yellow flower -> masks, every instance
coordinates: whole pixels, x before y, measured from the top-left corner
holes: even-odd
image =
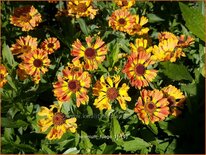
[[[94,102],[94,105],[100,110],[106,109],[109,110],[111,109],[111,104],[116,100],[119,102],[120,106],[123,110],[126,110],[126,101],[131,101],[131,99],[128,95],[127,91],[129,90],[129,86],[124,83],[123,83],[121,87],[119,87],[120,80],[121,82],[120,76],[117,75],[113,77],[112,78],[108,76],[105,81],[105,79],[104,76],[101,76],[100,81],[97,81],[93,89],[93,92],[94,96],[98,96],[97,97]]]
[[[6,75],[7,77],[8,73],[5,66],[2,64],[0,64],[0,88],[2,88],[7,82]]]
[[[19,64],[20,69],[25,70],[25,71],[28,75],[32,76],[32,80],[37,84],[39,83],[41,76],[41,75],[45,74],[48,70],[48,68],[50,65],[50,61],[46,52],[45,52],[41,49],[37,49],[27,54],[25,54],[23,58],[22,57],[23,61],[21,64]]]
[[[76,122],[76,118],[66,118],[66,116],[65,114],[61,112],[61,105],[57,105],[53,104],[55,105],[51,105],[49,109],[46,107],[41,107],[39,112],[38,113],[39,116],[43,116],[43,118],[38,121],[38,125],[40,128],[40,132],[46,132],[47,130],[49,131],[46,137],[47,139],[51,140],[60,139],[63,135],[64,133],[69,132],[75,133],[76,131],[77,126]]]
[[[144,52],[151,53],[153,49],[153,48],[148,46],[148,40],[146,39],[141,38],[137,38],[135,41],[135,45],[132,43],[130,43],[131,50],[133,53],[137,53],[141,51],[146,51]]]
[[[77,18],[84,17],[88,17],[88,16],[92,19],[94,18],[98,10],[93,8],[92,4],[93,0],[71,0],[67,3],[68,15],[71,16],[75,16]]]
[[[171,38],[176,41],[178,41],[178,40],[177,36],[170,32],[165,31],[165,32],[158,33],[158,38],[159,42],[161,42],[165,40],[169,40],[167,39]]]
[[[135,4],[136,0],[114,0],[114,1],[119,7],[126,8],[126,9],[130,8]]]
[[[186,98],[181,91],[174,86],[170,85],[168,86],[163,88],[162,90],[167,98],[167,99],[170,104],[171,115],[175,116],[179,116],[177,115],[181,114],[181,110],[183,109],[185,100],[186,100]]]
[[[52,37],[51,38],[47,38],[46,41],[45,39],[43,43],[42,41],[41,48],[49,54],[52,54],[53,53],[60,48],[60,42],[56,39],[58,38]]]
[[[37,44],[38,46],[37,39],[38,38],[34,38],[28,35],[25,37],[19,37],[19,39],[16,39],[16,43],[11,45],[13,46],[10,48],[13,55],[19,55],[21,57],[25,54],[26,54],[32,51],[33,50],[37,49]]]
[[[41,21],[42,23],[41,14],[32,6],[22,6],[24,7],[15,8],[14,13],[10,18],[11,24],[16,25],[14,26],[21,27],[22,29],[22,31],[27,31],[32,30],[37,26],[38,26]]]

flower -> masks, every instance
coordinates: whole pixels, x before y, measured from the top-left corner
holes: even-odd
[[[138,118],[145,124],[148,125],[151,121],[151,123],[155,123],[155,122],[164,120],[169,114],[169,103],[167,100],[167,98],[164,98],[164,96],[163,92],[155,89],[156,90],[151,91],[143,89],[140,93],[141,96],[139,97],[134,110],[137,114]]]
[[[148,40],[146,39],[141,38],[137,38],[135,41],[135,45],[132,43],[130,43],[131,51],[134,53],[141,52],[139,51],[144,51],[148,53],[151,53],[153,49],[152,47],[148,47],[149,45],[148,44]]]
[[[53,104],[53,106],[52,104],[48,110],[48,108],[43,106],[41,107],[39,112],[38,113],[39,116],[43,116],[45,118],[40,118],[42,119],[38,120],[38,125],[40,128],[40,132],[46,132],[47,130],[49,131],[46,137],[47,139],[51,140],[60,139],[63,135],[64,133],[69,132],[75,133],[77,128],[76,119],[75,117],[71,118],[67,118],[65,114],[60,111],[62,106]]]
[[[92,19],[94,18],[97,13],[98,10],[96,8],[95,10],[93,6],[92,5],[92,1],[94,0],[70,0],[67,4],[68,11],[68,15],[71,16],[75,16],[77,18],[84,17],[88,17],[88,16]]]
[[[193,38],[190,36],[186,37],[185,35],[180,35],[180,36],[178,40],[177,47],[185,48],[193,44],[194,44],[195,41],[194,38]]]
[[[77,57],[73,59],[73,61],[77,61],[78,60],[82,57],[84,58],[85,63],[84,68],[87,70],[94,70],[98,68],[98,64],[101,64],[104,59],[105,59],[105,55],[107,54],[107,48],[104,42],[105,41],[102,41],[100,37],[94,38],[89,36],[85,38],[87,39],[86,40],[87,46],[83,46],[81,42],[80,42],[78,38],[72,45],[73,48],[71,52],[71,55]],[[94,44],[94,40],[96,40],[95,42]]]
[[[142,15],[141,19],[139,15],[133,15],[133,17],[135,21],[132,25],[132,28],[130,29],[128,29],[128,34],[133,35],[137,34],[138,35],[144,35],[148,33],[149,29],[148,27],[143,27],[148,21],[148,19],[147,18],[143,16]]]
[[[50,67],[50,61],[46,52],[45,52],[41,49],[37,49],[29,53],[24,55],[23,60],[24,61],[20,64],[19,65],[20,69],[25,70],[25,71],[28,75],[32,76],[32,80],[37,84],[39,83],[41,76],[42,75],[46,73],[48,70],[49,65]]]
[[[28,76],[28,75],[24,69],[22,65],[23,64],[19,64],[19,67],[16,71],[17,76],[18,74],[19,79],[23,81],[24,80],[29,77]]]
[[[16,43],[11,45],[13,46],[10,48],[13,55],[19,55],[21,57],[25,54],[31,52],[33,50],[37,49],[37,44],[38,46],[37,39],[38,38],[34,38],[28,35],[25,37],[21,36],[21,37],[18,38],[20,39],[16,39]]]
[[[167,98],[167,99],[170,104],[171,115],[175,116],[179,116],[177,115],[181,114],[181,110],[182,110],[184,106],[183,103],[185,102],[186,98],[181,91],[174,86],[170,85],[168,86],[163,88],[162,90]]]
[[[177,36],[170,32],[164,31],[165,32],[158,33],[158,38],[159,42],[161,42],[165,40],[169,40],[167,39],[171,38],[176,41],[178,41],[178,40]]]
[[[84,63],[80,63],[80,61],[78,60],[74,61],[72,63],[68,63],[69,70],[71,70],[71,74],[74,74],[81,75],[83,71]]]
[[[136,0],[114,0],[115,3],[119,6],[123,8],[127,8],[126,9],[130,8],[135,4]]]
[[[128,10],[126,9],[118,9],[120,10],[115,10],[109,18],[109,26],[113,28],[115,30],[124,31],[122,32],[127,32],[131,30],[133,26],[133,24],[135,21],[135,20]]]
[[[14,13],[11,17],[10,15],[10,20],[11,24],[16,25],[14,26],[21,27],[22,29],[22,31],[27,31],[32,30],[37,26],[38,26],[41,21],[42,23],[41,15],[38,11],[37,9],[36,9],[32,6],[25,6],[21,7],[15,8]]]
[[[3,87],[7,82],[6,75],[7,77],[8,73],[6,67],[2,64],[0,64],[0,88],[4,88]]]
[[[139,89],[141,89],[141,87],[144,87],[149,85],[149,82],[153,81],[157,74],[157,70],[147,68],[149,67],[147,66],[154,64],[155,62],[156,61],[152,61],[150,57],[152,55],[149,53],[147,53],[143,50],[141,50],[136,53],[131,53],[130,57],[129,55],[128,58],[128,59],[123,69],[123,73],[125,73],[130,80],[131,85],[136,87]]]
[[[106,109],[110,110],[111,108],[111,104],[116,100],[119,102],[120,106],[123,110],[126,110],[126,101],[131,101],[131,99],[128,95],[127,91],[129,90],[129,86],[124,83],[120,88],[119,86],[120,80],[121,82],[120,76],[117,75],[111,78],[110,76],[106,77],[106,81],[104,77],[105,76],[101,76],[100,81],[97,81],[93,89],[93,92],[94,96],[98,96],[97,97],[94,102],[94,105],[100,110]]]
[[[62,76],[58,76],[58,81],[53,84],[54,90],[54,94],[57,98],[57,100],[63,102],[70,101],[72,95],[74,94],[76,97],[76,104],[78,108],[81,104],[85,105],[89,100],[89,96],[87,95],[88,89],[90,86],[91,81],[91,77],[89,73],[87,72],[77,72],[77,74],[73,72],[73,69],[69,69],[67,66],[62,72],[63,74],[63,78]]]
[[[53,53],[60,48],[60,42],[56,39],[58,38],[52,37],[50,38],[46,38],[48,39],[44,40],[44,42],[42,42],[41,47],[45,52],[46,50],[48,54],[52,54]]]

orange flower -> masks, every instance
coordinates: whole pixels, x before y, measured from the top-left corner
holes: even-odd
[[[86,41],[87,45],[86,47],[82,45],[82,43],[77,39],[72,45],[73,48],[71,52],[71,55],[77,57],[73,59],[74,62],[78,60],[83,57],[85,62],[84,68],[87,70],[94,70],[98,68],[98,64],[101,64],[104,59],[105,59],[105,55],[107,54],[107,48],[105,45],[104,41],[102,41],[100,37],[97,37],[95,43],[92,42],[94,42],[94,38],[89,36],[90,37],[86,37]]]
[[[20,57],[27,53],[31,52],[33,50],[37,49],[37,38],[32,38],[32,37],[28,35],[25,37],[19,37],[19,39],[16,39],[16,44],[12,44],[12,47],[10,48],[13,55],[20,55]]]
[[[115,30],[124,31],[122,32],[127,32],[131,30],[135,21],[134,17],[133,17],[127,9],[121,9],[114,11],[111,16],[110,18],[109,16],[109,26],[113,28]]]
[[[60,42],[56,39],[58,38],[52,37],[51,38],[47,38],[46,41],[45,39],[43,43],[42,41],[41,48],[49,54],[52,54],[53,53],[60,48]]]
[[[27,31],[32,30],[37,26],[38,26],[41,21],[42,23],[41,14],[32,6],[22,6],[24,7],[15,8],[14,13],[10,18],[11,24],[16,25],[14,26],[21,27],[22,29],[22,31]]]
[[[141,97],[139,97],[134,110],[137,114],[138,118],[145,124],[148,125],[150,122],[153,123],[164,120],[169,114],[169,103],[167,100],[167,98],[164,98],[164,95],[162,91],[156,90],[151,91],[143,89],[140,93]]]
[[[195,41],[194,38],[193,38],[190,36],[186,37],[185,35],[180,35],[178,42],[177,47],[181,47],[184,48],[190,46],[192,43],[193,45]]]
[[[19,65],[20,69],[26,70],[25,71],[28,75],[32,76],[33,81],[37,84],[38,84],[40,80],[42,75],[46,73],[48,70],[49,64],[50,66],[50,61],[46,52],[45,52],[41,49],[37,49],[29,53],[24,55],[23,60],[23,62]]]
[[[5,66],[2,64],[0,64],[0,88],[2,88],[7,82],[6,75],[7,77],[8,73]]]
[[[136,0],[114,0],[115,3],[119,6],[123,8],[128,8],[126,9],[130,8],[135,4]]]
[[[54,94],[57,98],[57,100],[63,102],[70,101],[72,95],[74,94],[76,97],[76,104],[78,108],[80,105],[81,104],[85,105],[89,100],[89,96],[87,95],[88,91],[88,89],[90,86],[91,81],[91,77],[88,72],[78,72],[74,73],[73,69],[69,69],[67,66],[62,72],[63,74],[63,78],[62,76],[58,76],[58,80],[57,82],[53,84],[54,90]]]
[[[157,74],[157,70],[147,68],[149,67],[147,66],[154,64],[155,62],[150,59],[150,53],[146,53],[146,52],[141,50],[137,53],[132,53],[128,58],[128,60],[124,67],[123,72],[124,73],[125,73],[130,80],[131,85],[136,87],[139,89],[141,89],[141,87],[144,87],[149,85],[149,81],[150,83],[155,78]]]
[[[149,48],[148,41],[149,40],[141,38],[137,38],[135,41],[135,44],[131,43],[130,44],[131,50],[133,53],[137,53],[141,51],[144,51],[148,53],[151,53],[153,49],[154,48],[150,47]]]
[[[16,71],[17,75],[18,75],[19,79],[23,81],[24,80],[27,78],[28,78],[28,74],[26,72],[22,67],[21,69],[22,65],[20,64],[19,63],[19,67]]]

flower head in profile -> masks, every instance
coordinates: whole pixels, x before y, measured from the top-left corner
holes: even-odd
[[[132,25],[132,29],[128,29],[128,34],[133,35],[137,34],[138,35],[140,36],[145,35],[148,33],[149,29],[149,28],[144,26],[148,21],[148,19],[146,17],[142,16],[141,17],[138,15],[133,15],[133,17],[135,21]]]
[[[41,48],[49,54],[52,54],[53,53],[60,48],[60,43],[58,39],[54,37],[50,37],[52,38],[48,38],[41,43]]]
[[[91,79],[91,77],[89,73],[84,71],[85,72],[79,72],[79,70],[76,72],[74,72],[73,68],[69,69],[67,66],[62,72],[63,76],[58,76],[58,81],[53,84],[54,90],[54,94],[57,98],[58,101],[64,102],[69,101],[71,100],[71,96],[74,95],[76,96],[76,104],[78,108],[81,104],[85,105],[89,100],[89,96],[87,95],[89,87],[90,87]]]
[[[16,70],[16,74],[17,74],[19,79],[22,81],[26,79],[27,77],[28,79],[28,75],[23,67],[21,63],[20,62],[18,69]]]
[[[6,67],[2,64],[0,64],[0,88],[2,88],[7,82],[6,75],[7,77],[8,73]]]
[[[61,112],[61,105],[53,104],[48,108],[43,106],[41,107],[39,113],[38,111],[38,115],[43,117],[38,121],[38,125],[40,128],[40,132],[42,132],[43,133],[48,131],[46,138],[50,140],[61,139],[62,136],[67,132],[75,133],[76,131],[77,126],[76,122],[76,118],[67,118],[65,114]]]
[[[135,21],[134,17],[133,17],[127,9],[118,9],[120,10],[115,10],[109,18],[109,26],[113,28],[115,30],[126,32],[130,31],[132,28]]]
[[[158,38],[159,42],[161,42],[165,40],[171,39],[176,41],[177,43],[178,39],[177,36],[174,34],[170,32],[164,31],[165,32],[158,33]]]
[[[101,64],[104,60],[106,56],[105,56],[107,53],[107,48],[104,42],[100,37],[95,38],[93,37],[88,36],[87,38],[86,36],[86,46],[83,46],[81,42],[77,39],[72,45],[73,48],[71,52],[71,55],[76,57],[73,59],[73,63],[81,58],[83,58],[85,63],[84,68],[87,70],[93,70],[97,69],[99,64]]]
[[[19,55],[21,57],[25,54],[26,54],[32,51],[33,50],[37,49],[37,44],[38,46],[37,39],[38,38],[34,38],[28,35],[25,37],[19,37],[19,39],[16,39],[16,43],[11,45],[13,46],[10,48],[13,55]]]
[[[97,13],[98,10],[94,8],[92,4],[93,0],[71,0],[67,3],[68,15],[71,16],[75,16],[76,18],[85,17],[91,17],[89,18],[93,19]]]
[[[185,48],[193,44],[194,44],[195,41],[194,38],[190,37],[192,36],[187,36],[187,37],[184,35],[180,35],[178,39],[177,47]]]
[[[15,9],[13,15],[10,16],[10,20],[11,24],[16,25],[14,26],[21,27],[22,29],[22,31],[27,31],[32,30],[37,26],[38,26],[41,21],[42,23],[41,15],[38,11],[37,9],[36,9],[32,6],[24,6],[16,8]]]
[[[139,38],[138,37],[135,41],[135,44],[131,43],[130,44],[132,54],[133,53],[137,53],[141,51],[143,51],[147,53],[151,53],[153,49],[150,45],[149,47],[148,40],[147,39]]]
[[[119,7],[126,8],[127,9],[132,7],[136,2],[136,0],[114,0],[114,1]]]
[[[121,82],[120,76],[117,75],[111,78],[110,76],[104,78],[104,76],[101,76],[100,81],[97,81],[93,89],[93,92],[94,96],[98,96],[97,97],[94,102],[94,105],[101,110],[105,109],[110,110],[113,102],[116,100],[120,105],[120,107],[124,110],[126,110],[126,101],[131,101],[131,99],[128,95],[127,91],[129,90],[129,86],[126,84],[125,83],[120,86],[119,87],[120,80]]]
[[[174,86],[170,85],[168,86],[163,88],[162,90],[167,98],[167,99],[170,104],[171,115],[175,116],[179,116],[177,115],[181,114],[182,111],[181,110],[183,109],[185,100],[186,100],[186,98],[181,91]]]
[[[19,66],[20,69],[24,70],[27,74],[31,76],[33,81],[37,84],[38,84],[40,80],[42,75],[46,73],[48,70],[49,65],[50,67],[50,61],[46,52],[45,52],[41,49],[37,49],[29,53],[24,55],[23,60],[23,61]]]
[[[136,53],[131,53],[130,57],[129,55],[128,58],[128,59],[124,67],[123,72],[124,73],[126,74],[130,81],[131,85],[136,87],[136,88],[140,89],[143,87],[148,86],[150,82],[154,80],[157,75],[158,70],[150,69],[147,67],[155,63],[155,61],[152,61],[150,57],[151,57],[151,54],[149,53],[147,53],[143,50],[141,50]]]
[[[140,93],[141,96],[139,97],[134,110],[137,114],[138,118],[145,124],[148,125],[149,123],[153,123],[164,120],[169,114],[169,103],[167,100],[167,98],[164,98],[164,95],[162,91],[156,90],[151,91],[143,89]]]

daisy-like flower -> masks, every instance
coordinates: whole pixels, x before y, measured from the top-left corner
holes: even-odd
[[[81,64],[79,60],[75,60],[77,61],[72,61],[74,62],[70,63],[67,64],[69,68],[69,71],[70,69],[72,74],[81,75],[83,71],[84,65],[83,61]]]
[[[167,98],[167,99],[170,104],[171,115],[176,116],[180,115],[182,111],[181,110],[183,109],[185,100],[186,100],[186,98],[181,91],[174,86],[170,85],[168,86],[163,88],[162,90]]]
[[[127,9],[132,7],[136,2],[136,0],[114,0],[114,1],[118,6],[123,8],[127,8]]]
[[[46,138],[50,140],[60,139],[66,132],[70,132],[75,133],[77,128],[76,119],[75,117],[71,118],[67,118],[65,114],[61,112],[61,105],[58,105],[52,104],[49,109],[46,107],[41,107],[39,112],[38,113],[39,116],[43,116],[43,118],[38,121],[38,125],[40,128],[40,132],[44,133],[45,132],[48,130],[48,134],[47,134]]]
[[[49,54],[52,54],[53,53],[60,48],[60,43],[58,39],[54,37],[50,37],[52,38],[48,38],[44,40],[45,41],[41,43],[41,48]]]
[[[27,31],[32,30],[37,26],[38,26],[41,21],[42,23],[41,15],[38,11],[37,9],[36,9],[32,6],[22,6],[24,7],[15,8],[14,13],[11,17],[10,15],[10,20],[11,24],[16,25],[14,26],[21,27],[22,29],[22,31]]]
[[[131,85],[136,87],[136,88],[140,89],[143,87],[148,86],[151,81],[153,81],[156,76],[158,71],[153,69],[149,69],[148,66],[154,64],[155,62],[156,61],[152,61],[150,57],[152,55],[149,53],[144,52],[146,51],[141,50],[137,52],[139,53],[132,53],[129,57],[128,55],[128,59],[124,67],[123,72],[124,73],[125,73],[130,80]]]
[[[131,50],[133,53],[137,53],[141,51],[148,52],[146,53],[151,53],[153,49],[151,46],[149,48],[148,41],[149,40],[141,38],[137,38],[135,41],[135,44],[131,43],[130,44]]]
[[[88,91],[88,89],[90,86],[91,81],[91,77],[89,73],[87,72],[81,72],[81,74],[78,70],[75,74],[73,68],[71,69],[70,70],[67,66],[62,72],[63,74],[63,78],[62,76],[58,76],[58,80],[57,82],[53,84],[54,90],[54,94],[57,98],[57,100],[63,102],[70,101],[72,95],[74,94],[76,97],[76,104],[78,108],[80,105],[81,104],[85,105],[89,100],[89,96],[87,95]]]
[[[162,91],[156,90],[151,91],[143,89],[140,93],[141,96],[139,97],[134,110],[137,114],[138,118],[145,124],[148,125],[149,123],[153,123],[164,120],[169,114],[169,103],[167,100],[167,98],[164,98],[164,95]]]
[[[33,50],[37,49],[37,44],[38,46],[37,39],[38,38],[34,38],[28,35],[25,37],[19,37],[19,39],[16,39],[16,43],[11,45],[13,46],[10,48],[13,55],[19,55],[20,57],[23,56],[23,55],[28,53]]]
[[[76,57],[72,60],[75,62],[75,61],[81,59],[79,58],[83,58],[85,62],[84,68],[87,70],[94,70],[98,68],[98,64],[101,64],[104,59],[105,59],[107,52],[107,48],[104,42],[100,37],[95,38],[88,36],[90,37],[86,37],[86,41],[87,45],[85,46],[83,46],[81,42],[77,39],[72,45],[73,48],[71,52],[71,55]],[[96,40],[95,42],[94,44],[94,40]]]
[[[146,17],[142,16],[141,17],[138,15],[133,15],[133,17],[135,20],[135,21],[132,25],[132,29],[128,29],[128,34],[133,35],[137,34],[137,35],[141,36],[142,35],[146,35],[148,33],[149,29],[148,27],[143,27],[148,21],[148,19]]]
[[[110,110],[111,108],[111,104],[116,100],[119,102],[120,106],[123,110],[126,110],[126,101],[131,101],[131,99],[128,95],[127,91],[129,90],[129,86],[124,83],[120,88],[119,86],[120,80],[121,82],[120,76],[117,75],[113,77],[112,78],[108,76],[109,77],[104,78],[104,76],[101,76],[100,81],[97,81],[93,89],[93,92],[94,96],[99,96],[95,99],[94,104],[99,110],[101,110],[105,109]]]
[[[133,17],[127,9],[120,9],[115,11],[114,11],[110,17],[109,18],[109,26],[113,28],[115,30],[124,31],[122,32],[127,32],[131,30],[135,21],[134,17]]]
[[[171,38],[176,41],[178,41],[178,37],[172,33],[170,32],[165,31],[165,32],[158,33],[158,38],[159,42],[161,42],[165,40],[169,40],[167,39]]]
[[[35,83],[38,84],[41,78],[41,75],[45,74],[48,70],[48,68],[50,65],[50,61],[48,57],[48,54],[41,49],[37,49],[29,53],[24,55],[23,60],[24,61],[20,64],[19,65],[20,69],[24,70],[28,75],[30,75]]]
[[[177,47],[185,48],[193,44],[194,44],[195,41],[194,38],[193,38],[190,36],[186,37],[185,35],[180,35],[178,42]]]
[[[71,0],[67,3],[68,15],[71,16],[75,16],[77,18],[84,17],[88,17],[88,16],[92,19],[94,18],[97,13],[98,10],[93,8],[92,4],[93,0]]]
[[[7,82],[6,75],[7,77],[8,73],[5,66],[2,64],[0,64],[0,88],[2,88]]]

